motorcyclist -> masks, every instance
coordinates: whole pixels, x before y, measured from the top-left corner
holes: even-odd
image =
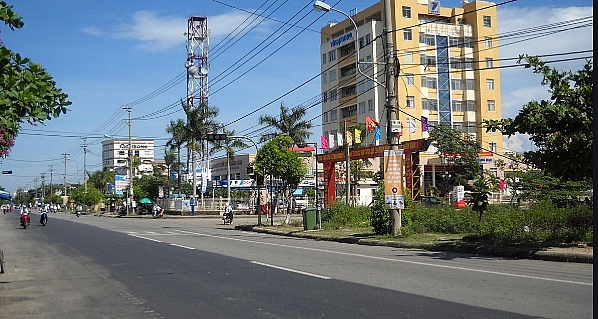
[[[81,215],[82,207],[80,204],[78,204],[75,209],[76,215],[78,218]]]
[[[227,202],[225,207],[224,209],[223,216],[223,220],[224,220],[228,219],[230,222],[230,224],[232,224],[233,218],[233,210],[229,203]]]
[[[22,205],[20,212],[20,220],[22,224],[26,215],[28,218],[29,212],[29,211],[26,205]]]

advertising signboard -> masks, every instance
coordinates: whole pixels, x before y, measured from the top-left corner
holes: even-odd
[[[403,157],[404,151],[400,149],[398,150],[388,150],[384,151],[384,171],[385,193],[385,204],[388,209],[404,209],[403,180],[403,172],[404,166]]]

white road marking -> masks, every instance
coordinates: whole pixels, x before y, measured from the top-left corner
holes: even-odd
[[[259,262],[255,261],[250,261],[251,263],[260,265],[277,269],[291,272],[305,275],[319,278],[324,279],[331,279],[331,277],[328,277],[319,275],[312,273],[305,272],[293,269],[282,267],[264,263]]]
[[[133,234],[128,234],[128,235],[139,238],[148,240],[160,243],[161,243],[163,242],[155,239],[154,239],[141,236]]]
[[[181,245],[171,243],[171,244],[169,245],[174,246],[187,249],[191,250],[195,250],[195,248]]]
[[[303,247],[282,244],[262,242],[258,241],[220,236],[179,230],[179,232],[208,237],[218,238],[251,243],[298,249],[350,256],[395,262],[425,266],[466,271],[513,277],[540,280],[580,285],[593,286],[593,283],[589,283],[574,281],[549,278],[516,274],[477,269],[462,267],[443,265],[421,262],[396,259],[385,257],[370,256],[366,255],[352,253],[333,251],[315,248]]]

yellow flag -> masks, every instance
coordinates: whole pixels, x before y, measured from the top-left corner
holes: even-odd
[[[356,144],[360,144],[361,142],[361,131],[357,128],[355,128],[355,142]]]

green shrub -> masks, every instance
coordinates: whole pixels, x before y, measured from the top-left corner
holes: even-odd
[[[348,227],[370,227],[370,217],[371,213],[369,208],[360,206],[354,207],[343,202],[337,201],[322,211],[322,220],[328,222],[336,223]]]

